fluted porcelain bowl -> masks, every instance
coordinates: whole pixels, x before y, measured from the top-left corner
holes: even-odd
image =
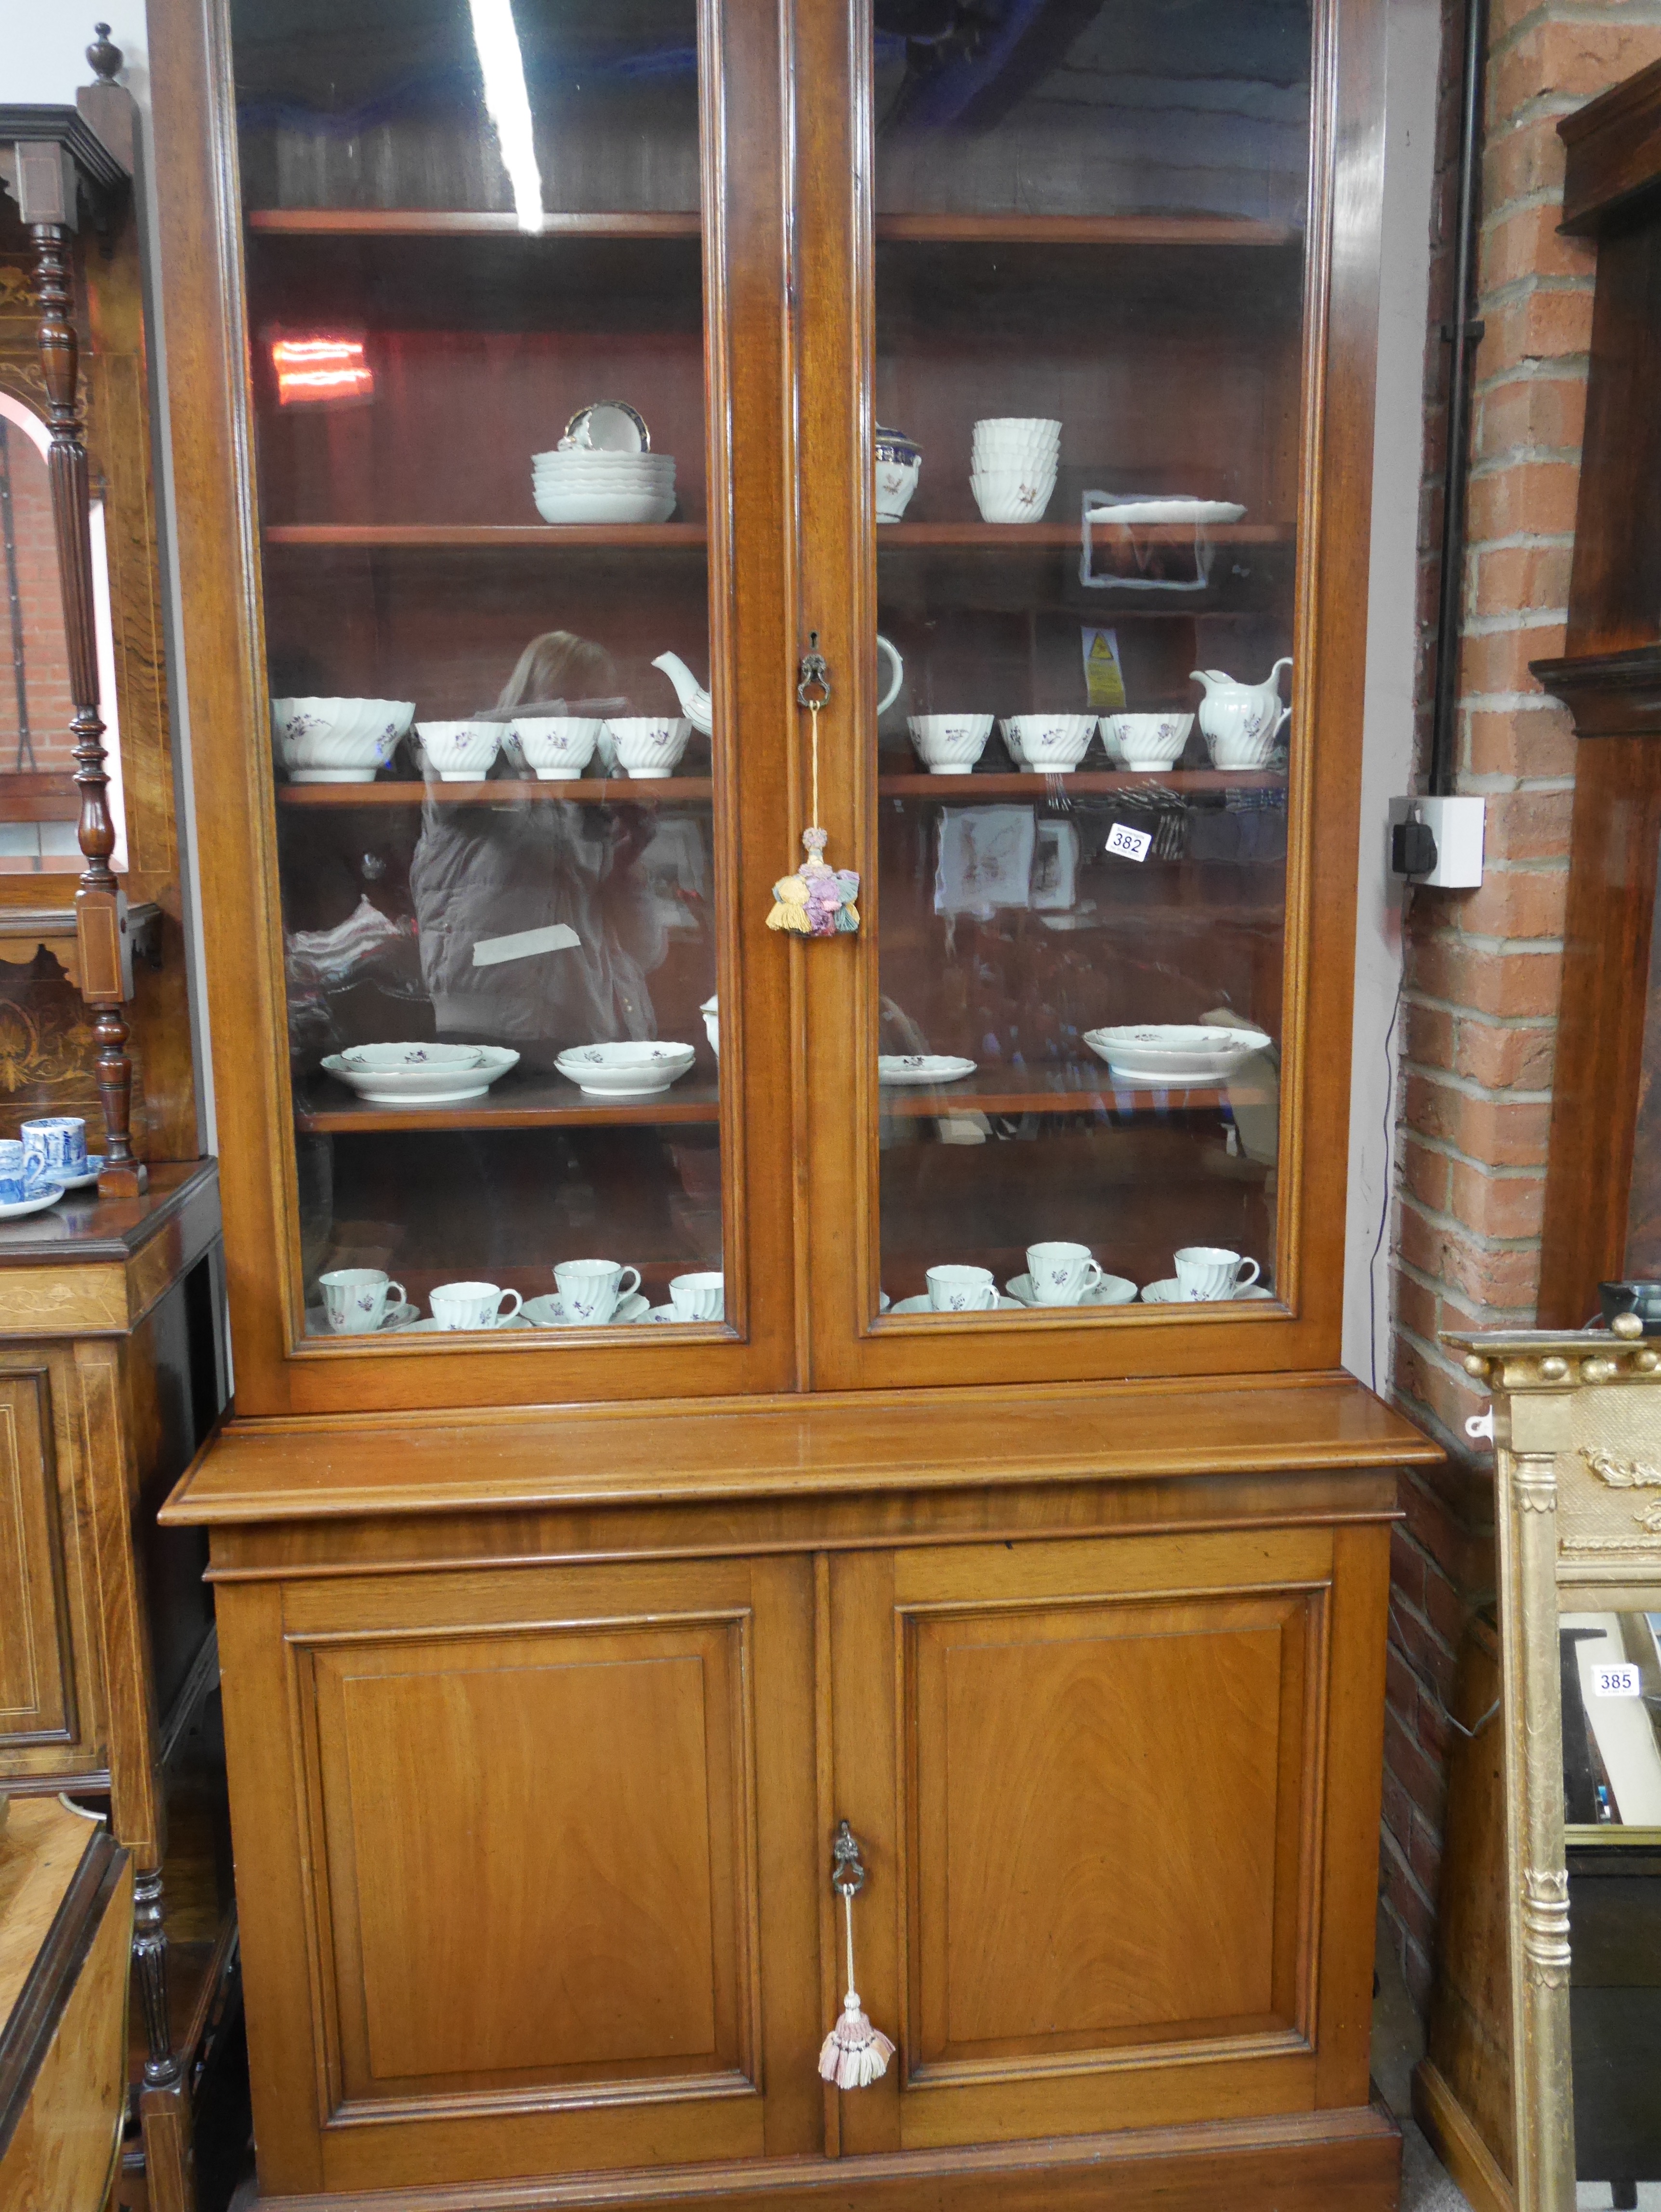
[[[576,717],[515,717],[510,735],[524,761],[539,780],[574,780],[581,777],[595,751],[602,724],[599,719]]]
[[[631,778],[661,779],[670,775],[684,752],[692,729],[690,719],[684,717],[643,716],[611,718],[605,725],[612,739],[618,762]]]
[[[368,1103],[417,1106],[453,1103],[483,1095],[493,1082],[519,1063],[520,1054],[508,1048],[455,1046],[437,1042],[361,1045],[323,1058],[322,1067],[352,1089]]]
[[[415,727],[427,774],[446,781],[476,781],[485,776],[500,750],[503,735],[503,725],[491,721],[419,721]]]
[[[271,701],[274,738],[281,763],[296,783],[350,783],[372,781],[412,723],[414,702],[367,698],[302,696]]]
[[[1152,1024],[1085,1031],[1084,1043],[1120,1076],[1138,1081],[1175,1085],[1225,1079],[1246,1057],[1269,1048],[1272,1041],[1265,1031],[1214,1024]]]
[[[1104,742],[1111,738],[1126,769],[1144,771],[1170,769],[1184,752],[1196,719],[1193,714],[1123,713],[1102,719]]]
[[[1010,718],[1006,727],[1019,751],[1023,766],[1030,771],[1043,773],[1067,773],[1076,768],[1084,757],[1095,728],[1095,718],[1087,715],[1031,714]]]
[[[996,524],[1032,524],[1043,519],[1056,487],[1057,472],[1053,460],[1046,464],[1010,468],[1001,466],[976,469],[970,477],[971,491],[983,521]]]
[[[991,714],[965,714],[908,717],[908,728],[914,747],[931,775],[967,775],[980,758],[990,735],[993,720]]]

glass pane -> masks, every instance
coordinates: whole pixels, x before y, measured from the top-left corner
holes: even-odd
[[[234,8],[269,664],[307,1328],[406,1327],[425,1334],[503,1322],[545,1328],[720,1321],[723,1258],[715,1007],[718,873],[711,795],[697,0],[239,0]]]
[[[1129,0],[1110,10],[1054,0],[1001,13],[1002,28],[951,0],[877,0],[876,417],[877,445],[882,1285],[897,1306],[1113,1303],[1270,1297],[1274,1287],[1288,760],[1305,733],[1291,723],[1305,211],[1310,159],[1312,26],[1308,0]]]
[[[1559,1620],[1562,1686],[1565,1818],[1570,1826],[1661,1830],[1661,1610],[1562,1613]]]

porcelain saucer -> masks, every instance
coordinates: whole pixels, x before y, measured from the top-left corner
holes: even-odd
[[[618,1302],[608,1321],[603,1323],[581,1323],[565,1313],[561,1296],[557,1292],[526,1301],[520,1311],[526,1324],[538,1328],[582,1326],[605,1327],[638,1322],[647,1318],[649,1310],[648,1298],[634,1291]]]
[[[37,1212],[58,1202],[64,1196],[65,1186],[59,1182],[44,1187],[21,1200],[0,1204],[0,1221],[20,1218]]]
[[[1141,1291],[1141,1302],[1152,1304],[1220,1304],[1246,1301],[1274,1300],[1274,1292],[1258,1283],[1236,1291],[1231,1298],[1187,1302],[1180,1297],[1177,1279],[1172,1278],[1147,1285]]]
[[[698,1320],[694,1317],[684,1317],[677,1314],[672,1303],[653,1308],[643,1318],[653,1323],[678,1323],[688,1326],[720,1326],[724,1324],[719,1320],[713,1323]]]
[[[444,1329],[435,1318],[429,1317],[411,1322],[398,1333],[403,1334],[431,1333],[435,1334],[467,1334],[487,1333],[491,1329],[529,1329],[533,1326],[517,1312],[506,1319],[502,1319],[478,1330],[469,1331]]]
[[[889,1310],[895,1316],[936,1312],[928,1295],[924,1294],[895,1302]],[[997,1310],[1018,1311],[1022,1310],[1018,1301],[1010,1297],[1000,1297]],[[968,1314],[943,1316],[939,1317],[956,1319],[970,1317],[972,1313],[994,1310],[990,1309],[973,1309]]]
[[[1128,1279],[1104,1273],[1099,1282],[1074,1304],[1086,1306],[1113,1306],[1134,1302],[1137,1296],[1136,1286]],[[1008,1296],[1025,1306],[1039,1309],[1042,1304],[1032,1296],[1029,1274],[1022,1272],[1005,1285]]]
[[[879,1082],[891,1085],[922,1085],[956,1082],[977,1072],[977,1061],[958,1056],[934,1054],[879,1054],[878,1066]]]
[[[369,1335],[406,1328],[414,1324],[420,1316],[420,1308],[413,1304],[406,1302],[387,1307],[375,1330],[355,1332],[338,1331],[330,1328],[326,1308],[307,1309],[306,1323],[307,1334],[332,1338],[356,1334]]]
[[[61,1178],[62,1187],[65,1191],[76,1191],[95,1186],[104,1164],[103,1155],[88,1154],[88,1171],[78,1176],[64,1176]]]

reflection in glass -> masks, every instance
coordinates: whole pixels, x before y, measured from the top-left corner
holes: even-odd
[[[879,1054],[917,1063],[907,1075],[881,1069],[881,1284],[902,1312],[941,1304],[931,1267],[981,1267],[1014,1306],[1269,1298],[1274,1292],[1289,762],[1303,732],[1291,726],[1305,209],[1309,171],[1311,15],[1305,0],[1132,0],[1111,10],[1049,3],[988,24],[950,1],[878,6],[874,59],[878,621],[904,662],[904,685],[878,725]]]
[[[508,1328],[720,1321],[723,1238],[716,1017],[716,896],[710,714],[685,714],[678,694],[709,680],[696,0],[368,1],[347,15],[315,0],[236,0],[234,13],[283,901],[307,1327],[326,1334],[362,1300],[358,1332],[480,1325],[501,1306]]]
[[[1560,1613],[1559,1628],[1563,1680],[1563,1743],[1566,1821],[1572,1826],[1661,1830],[1661,1611]]]

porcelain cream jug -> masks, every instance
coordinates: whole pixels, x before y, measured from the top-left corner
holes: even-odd
[[[1291,708],[1282,706],[1279,688],[1281,674],[1293,665],[1288,657],[1277,660],[1268,678],[1256,686],[1240,682],[1217,670],[1191,672],[1190,679],[1202,686],[1206,695],[1198,710],[1202,730],[1214,745],[1234,744],[1256,746],[1271,744],[1291,714]]]
[[[688,665],[673,652],[665,652],[655,658],[651,665],[665,674],[675,690],[682,712],[699,733],[708,736],[713,732],[713,708],[710,692],[699,684]],[[878,714],[885,712],[898,695],[904,680],[904,663],[897,649],[879,634],[876,641],[879,653],[886,657],[891,671],[890,681],[879,702]]]

